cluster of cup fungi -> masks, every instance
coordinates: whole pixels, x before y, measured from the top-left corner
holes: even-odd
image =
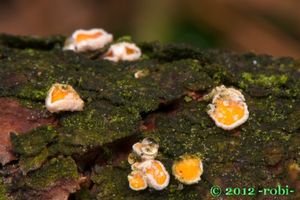
[[[132,172],[128,175],[129,187],[133,190],[145,190],[148,186],[157,190],[161,190],[168,186],[170,178],[169,174],[166,170],[164,165],[159,161],[155,159],[158,153],[159,146],[153,139],[146,138],[139,142],[135,143],[132,147],[133,152],[128,156],[128,161],[131,166]]]
[[[170,176],[163,163],[155,159],[158,153],[159,144],[150,138],[146,138],[140,142],[135,143],[132,147],[132,152],[129,156],[128,161],[130,163],[132,171],[128,176],[129,187],[133,190],[137,191],[146,189],[148,187],[158,190],[162,190],[168,186],[170,180]],[[207,112],[217,126],[225,130],[231,130],[244,123],[249,118],[249,111],[243,95],[239,90],[232,88],[227,88],[223,85],[214,88],[209,94],[204,96],[204,100],[211,100]],[[48,111],[54,113],[64,111],[82,111],[85,103],[71,85],[54,83],[48,92],[45,103]],[[81,30],[81,29],[74,32],[66,41],[63,50],[70,50],[76,52],[81,52],[97,50],[104,47],[113,41],[113,36],[102,29]],[[201,180],[201,176],[203,172],[202,160],[197,155],[183,155],[174,161],[172,168],[172,173],[178,181],[184,184],[194,184]],[[120,42],[111,45],[108,50],[103,56],[104,59],[114,62],[123,61],[131,61],[139,59],[142,53],[139,47],[134,43]],[[142,78],[150,72],[138,71],[134,74],[135,79]]]
[[[162,162],[155,159],[158,153],[159,145],[153,139],[149,138],[145,138],[140,142],[135,143],[132,147],[132,152],[133,153],[129,154],[128,161],[131,166],[132,172],[128,176],[129,187],[133,190],[137,191],[146,189],[148,187],[152,188],[156,190],[161,190],[167,187],[170,180],[170,176]],[[198,182],[203,172],[203,168],[202,161],[198,156],[194,155],[183,155],[173,163],[172,169],[172,173],[178,181],[184,184],[193,184]]]
[[[66,39],[63,49],[65,51],[83,52],[90,51],[98,50],[103,48],[107,45],[113,42],[113,35],[100,28],[93,28],[95,29],[86,30],[80,29],[75,31],[71,36]],[[52,113],[56,112],[67,111],[83,111],[84,103],[78,94],[71,85],[54,83],[48,92],[48,95],[46,99],[46,108]],[[110,45],[110,46],[107,52],[103,54],[103,59],[108,60],[113,62],[124,61],[131,61],[139,59],[141,57],[142,53],[140,49],[136,44],[127,42],[120,42]],[[138,71],[134,76],[136,78],[140,78],[144,74]]]

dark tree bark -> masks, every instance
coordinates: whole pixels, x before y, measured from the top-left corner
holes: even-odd
[[[211,199],[210,190],[211,185],[218,185],[225,191],[225,187],[254,188],[276,187],[278,183],[291,187],[297,192],[280,198],[299,198],[300,131],[300,62],[289,58],[274,58],[270,56],[250,53],[240,55],[231,52],[215,50],[200,50],[189,46],[176,44],[163,46],[158,43],[138,43],[144,53],[140,61],[114,63],[100,59],[104,50],[81,54],[61,51],[64,38],[59,36],[46,38],[23,37],[0,35],[0,42],[0,140],[0,154],[2,183],[0,192],[3,198],[24,199],[67,199],[71,196],[78,199]],[[127,176],[130,171],[130,166],[127,162],[127,156],[131,149],[131,145],[145,137],[152,137],[159,141],[160,146],[158,159],[162,161],[170,173],[172,162],[183,154],[197,154],[203,157],[204,171],[201,181],[197,184],[183,187],[172,176],[169,187],[162,191],[147,190],[142,192],[134,192],[128,187]],[[248,121],[234,130],[228,131],[218,128],[206,113],[208,102],[201,98],[214,88],[222,84],[240,89],[245,96],[250,114]],[[85,101],[85,109],[81,112],[52,114],[46,111],[44,103],[48,89],[56,82],[71,84]],[[138,79],[134,78],[134,73],[139,70],[147,71],[146,76]],[[267,196],[258,193],[255,199],[262,199]]]

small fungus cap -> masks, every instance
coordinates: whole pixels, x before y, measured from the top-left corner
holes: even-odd
[[[192,155],[184,155],[179,158],[179,160],[175,161],[172,167],[172,172],[176,179],[185,184],[193,184],[198,182],[198,181],[202,179],[200,178],[203,172],[203,168],[202,161],[199,157]]]
[[[63,111],[82,111],[84,106],[84,102],[73,88],[72,86],[65,84],[59,84],[57,83],[52,85],[52,86],[48,92],[45,102],[47,110],[51,112],[52,113]]]
[[[141,164],[137,167],[139,168],[143,171],[144,175],[145,176],[149,187],[153,188],[156,190],[161,190],[167,187],[168,186],[170,177],[164,166],[160,161],[156,160],[147,160],[140,163]]]
[[[109,60],[114,62],[123,61],[132,61],[136,60],[140,58],[142,53],[141,52],[140,48],[138,47],[133,43],[124,42],[120,42],[112,45],[104,56],[104,59]]]
[[[128,178],[129,186],[131,189],[136,191],[143,190],[147,188],[147,184],[146,180],[141,171],[137,171],[135,170],[133,171],[129,174],[127,178]]]
[[[133,152],[143,160],[146,160],[153,159],[157,156],[159,147],[158,143],[152,139],[150,138],[146,138],[141,141],[143,142],[138,142],[136,143],[132,146]]]
[[[108,43],[112,42],[113,38],[112,34],[107,33],[105,30],[97,28],[93,28],[95,29],[86,30],[80,29],[75,31],[72,35],[72,36],[67,39],[63,48],[63,50],[71,50],[77,52],[91,51],[103,48]]]
[[[247,104],[245,103],[245,99],[243,95],[240,91],[233,88],[226,88],[224,85],[217,87],[209,94],[205,97],[213,96],[212,103],[208,105],[209,109],[207,112],[212,119],[213,119],[217,126],[222,128],[226,130],[231,130],[244,123],[248,119],[249,115]]]
[[[141,70],[137,70],[134,74],[134,78],[139,79],[140,79],[149,75],[150,74],[149,70],[145,69]]]

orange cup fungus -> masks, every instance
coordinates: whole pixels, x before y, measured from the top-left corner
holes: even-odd
[[[111,45],[105,56],[104,54],[104,59],[109,60],[114,62],[123,61],[131,61],[139,59],[141,56],[141,51],[139,47],[138,47],[133,43],[123,42],[122,42]]]
[[[140,171],[134,170],[136,171],[132,171],[128,176],[129,186],[131,189],[136,191],[143,190],[147,188],[147,183],[145,177],[144,177],[142,172]]]
[[[138,161],[133,161],[135,162],[129,161],[129,162],[133,171],[128,175],[129,187],[133,190],[137,191],[146,189],[148,186],[157,190],[161,190],[168,186],[170,177],[163,164],[159,161],[154,159],[157,154],[159,146],[153,139],[146,138],[141,142],[135,143],[133,146],[133,154],[138,157]],[[131,155],[128,156],[131,157]]]
[[[176,161],[174,163],[172,167],[172,172],[176,179],[183,183],[188,185],[191,184],[197,183],[197,182],[202,179],[200,178],[203,172],[203,169],[202,160],[198,157],[194,155],[183,155]]]
[[[47,110],[53,113],[63,111],[79,111],[83,110],[84,104],[84,102],[73,88],[72,86],[65,84],[61,84],[55,83],[57,84],[53,84],[49,91],[45,101],[46,106]]]
[[[132,148],[134,154],[139,157],[143,160],[147,160],[154,159],[157,155],[159,147],[159,146],[154,140],[149,138],[146,138],[141,141],[143,142],[138,142],[133,145]]]
[[[143,173],[147,181],[149,187],[153,188],[157,190],[161,190],[168,186],[169,182],[169,175],[164,166],[160,161],[156,160],[146,160],[141,163],[139,167]]]
[[[231,130],[244,123],[248,119],[249,115],[247,104],[245,103],[245,99],[243,95],[240,91],[233,88],[226,88],[224,85],[214,88],[211,93],[205,96],[205,98],[212,98],[212,102],[209,106],[208,114],[214,121],[217,126],[222,128],[226,130]]]
[[[81,29],[77,30],[65,41],[65,46],[64,44],[63,50],[71,50],[77,52],[82,52],[95,50],[103,48],[108,43],[112,42],[113,38],[113,36],[102,29],[94,28],[95,29],[85,30]]]

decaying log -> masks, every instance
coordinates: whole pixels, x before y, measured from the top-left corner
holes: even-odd
[[[184,45],[161,45],[155,42],[138,44],[143,52],[143,58],[137,61],[113,63],[101,59],[101,53],[94,52],[78,54],[73,52],[61,50],[65,38],[60,36],[43,38],[0,35],[0,154],[2,183],[0,187],[0,199],[66,199],[70,198],[87,199],[213,199],[210,193],[210,186],[219,185],[223,190],[227,187],[252,188],[276,187],[278,183],[292,187],[296,192],[279,199],[299,199],[300,179],[299,171],[300,157],[300,61],[289,58],[274,58],[268,55],[242,54],[216,50],[201,50]],[[157,140],[160,146],[158,159],[162,161],[170,173],[173,160],[186,153],[198,154],[203,157],[204,171],[201,181],[197,184],[183,186],[172,177],[169,185],[164,191],[154,191],[150,189],[140,192],[133,191],[128,187],[127,176],[130,172],[130,166],[127,162],[127,156],[131,149],[131,145],[145,137],[151,137]],[[240,89],[245,96],[250,114],[248,121],[236,129],[229,131],[218,128],[206,113],[208,102],[201,98],[214,88],[222,84]],[[55,82],[71,84],[85,101],[85,109],[81,112],[66,112],[55,114],[47,113],[44,102],[48,90]],[[136,79],[133,74],[139,70],[147,70],[147,76]],[[265,199],[264,194],[256,194],[256,199]]]

